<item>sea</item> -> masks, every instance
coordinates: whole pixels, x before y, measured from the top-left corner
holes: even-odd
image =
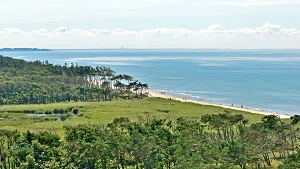
[[[111,68],[118,74],[128,74],[140,81],[149,85],[150,90],[161,92],[178,97],[207,102],[254,109],[270,112],[293,115],[300,114],[300,50],[271,50],[267,49],[255,50],[196,49],[93,49],[77,50],[28,51],[20,51],[0,52],[0,55],[32,61],[39,60],[61,65],[74,63],[79,65],[106,66]]]

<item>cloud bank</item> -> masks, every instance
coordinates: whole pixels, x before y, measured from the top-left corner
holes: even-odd
[[[96,29],[84,30],[79,28],[70,30],[65,27],[60,27],[53,30],[41,29],[26,31],[14,28],[7,28],[3,30],[0,30],[0,47],[33,47],[56,48],[119,48],[121,43],[126,48],[220,48],[218,47],[227,48],[300,48],[300,30],[293,28],[287,28],[281,25],[267,23],[259,27],[247,28],[227,29],[219,24],[209,26],[207,29],[197,30],[193,30],[181,28],[162,28],[142,30],[141,31],[125,30],[119,28],[113,29]]]
[[[300,4],[300,1],[296,0],[243,0],[239,1],[226,1],[216,2],[212,2],[212,4],[219,5],[237,6],[246,6],[244,7],[251,6],[270,6],[287,5],[295,5]]]

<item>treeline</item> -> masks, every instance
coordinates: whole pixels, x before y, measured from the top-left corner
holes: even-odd
[[[197,168],[206,169],[263,168],[273,166],[272,158],[284,159],[283,164],[279,168],[295,169],[300,167],[299,154],[296,150],[299,137],[299,131],[295,127],[300,118],[299,116],[292,117],[292,123],[285,123],[279,118],[273,115],[265,116],[262,121],[251,125],[246,125],[248,121],[241,115],[220,114],[218,115],[208,115],[202,116],[201,120],[195,120],[184,118],[178,118],[174,120],[158,119],[149,117],[145,118],[140,117],[138,122],[130,122],[128,118],[117,118],[106,126],[93,124],[83,124],[76,126],[65,126],[65,139],[64,141],[56,135],[48,132],[33,133],[29,132],[22,134],[16,131],[12,131],[0,130],[0,168],[73,168],[91,169],[100,168],[104,169],[113,168],[121,169],[132,168],[139,169],[164,168],[168,169]]]
[[[148,87],[148,85],[135,80],[131,76],[124,74],[116,75],[114,71],[108,67],[95,67],[74,65],[72,62],[70,65],[64,64],[63,66],[50,64],[47,60],[43,62],[39,61],[28,62],[23,60],[6,57],[0,55],[0,105],[13,104],[42,104],[69,101],[102,101],[121,98],[129,98],[132,91],[135,91],[135,97],[143,97],[144,92]]]

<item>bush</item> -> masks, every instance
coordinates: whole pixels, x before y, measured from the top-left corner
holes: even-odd
[[[67,110],[61,109],[54,109],[53,112],[55,114],[63,114],[69,112]]]
[[[277,167],[280,169],[299,169],[300,167],[300,148],[299,150],[298,148],[297,153],[289,155],[286,159],[284,159],[282,164]]]
[[[45,114],[49,115],[52,114],[52,111],[48,110],[44,112],[46,113]]]
[[[59,120],[61,121],[65,121],[66,120],[73,115],[70,113],[67,114],[63,114],[59,116]]]
[[[36,114],[36,111],[34,110],[24,110],[23,112],[26,114]]]
[[[1,116],[1,118],[8,118],[9,114],[8,112],[4,112]]]
[[[79,110],[75,108],[75,109],[72,110],[72,113],[76,115],[78,114]]]
[[[62,121],[64,121],[69,117],[65,114],[63,114],[59,116],[59,120]]]
[[[68,107],[67,110],[68,111],[70,112],[70,110],[71,112],[74,107]]]

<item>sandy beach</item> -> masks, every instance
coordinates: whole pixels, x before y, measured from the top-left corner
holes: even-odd
[[[218,106],[219,107],[226,108],[230,109],[243,111],[251,113],[266,115],[275,115],[280,117],[281,118],[289,118],[292,116],[285,114],[280,114],[272,112],[268,112],[260,110],[256,110],[248,108],[237,107],[228,105],[218,104],[205,102],[197,101],[189,99],[185,99],[168,95],[168,93],[162,93],[158,91],[150,91],[152,90],[148,91],[150,97],[157,97],[169,99],[177,100],[183,102],[189,102],[204,105]]]

